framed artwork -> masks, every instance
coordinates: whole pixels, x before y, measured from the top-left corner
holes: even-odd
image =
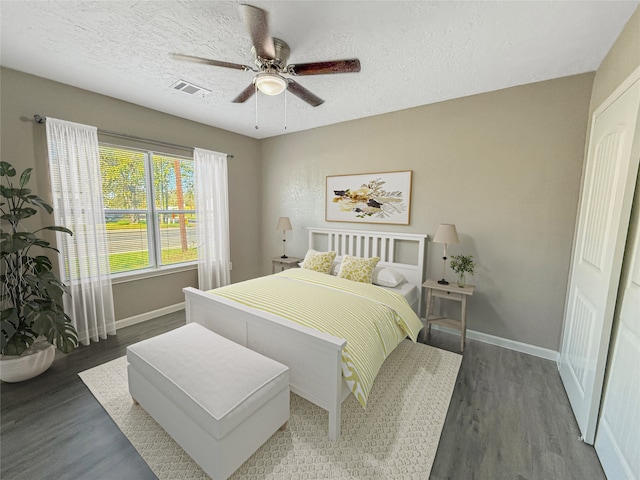
[[[412,171],[400,171],[349,175],[326,176],[326,188],[325,217],[326,221],[407,225],[410,221],[410,207]]]

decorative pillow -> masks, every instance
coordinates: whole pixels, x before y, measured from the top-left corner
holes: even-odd
[[[319,252],[313,249],[309,249],[306,253],[304,258],[301,263],[300,261],[299,267],[300,265],[301,269],[303,265],[306,260],[314,256],[315,255],[324,252]]]
[[[302,268],[308,269],[327,274],[330,273],[336,253],[335,251],[325,252],[318,252],[312,249],[309,249],[302,264]]]
[[[366,259],[347,255],[343,257],[338,275],[339,278],[343,278],[354,281],[365,283],[372,283],[372,274],[374,268],[381,258],[377,257]]]
[[[403,274],[391,268],[385,267],[375,267],[372,274],[372,283],[376,285],[388,287],[395,287],[407,281]]]
[[[313,249],[309,249],[306,253],[304,259],[303,258],[302,262],[299,264],[301,268],[302,266],[307,259],[319,253],[323,253],[324,252],[319,252]]]

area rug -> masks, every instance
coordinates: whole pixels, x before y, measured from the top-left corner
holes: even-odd
[[[380,479],[406,478],[427,479],[431,470],[462,357],[453,353],[404,340],[385,362],[375,381],[365,411],[351,394],[342,405],[342,434],[338,441],[332,442],[327,438],[328,413],[295,394],[291,394],[291,417],[286,429],[276,433],[232,475],[231,479],[338,479],[357,478]],[[206,474],[140,406],[134,406],[128,392],[126,357],[121,358],[80,373],[80,377],[159,479],[209,479]]]

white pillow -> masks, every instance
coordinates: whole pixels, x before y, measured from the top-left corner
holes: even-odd
[[[334,260],[332,266],[332,268],[330,272],[331,275],[337,276],[339,272],[341,266],[341,262],[336,260]]]
[[[407,281],[403,274],[391,268],[387,267],[375,267],[373,271],[372,278],[372,283],[376,285],[388,287],[395,287]]]

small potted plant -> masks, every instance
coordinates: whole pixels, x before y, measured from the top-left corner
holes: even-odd
[[[452,255],[451,258],[450,265],[453,271],[458,274],[458,286],[462,289],[466,283],[465,274],[468,273],[472,275],[475,273],[475,265],[472,255]]]
[[[58,226],[47,226],[31,232],[24,230],[23,221],[38,213],[38,208],[52,213],[52,207],[26,187],[33,169],[28,168],[20,175],[17,185],[13,180],[17,174],[15,168],[9,163],[0,161],[0,176],[4,180],[0,186],[0,217],[2,224],[0,239],[1,266],[0,277],[2,284],[0,299],[0,379],[9,382],[26,380],[44,372],[53,362],[56,347],[66,354],[78,345],[77,333],[69,317],[63,310],[63,294],[67,292],[67,288],[54,273],[51,260],[40,252],[50,250],[58,251],[48,243],[36,235],[43,230],[50,230],[72,234],[71,230]]]

